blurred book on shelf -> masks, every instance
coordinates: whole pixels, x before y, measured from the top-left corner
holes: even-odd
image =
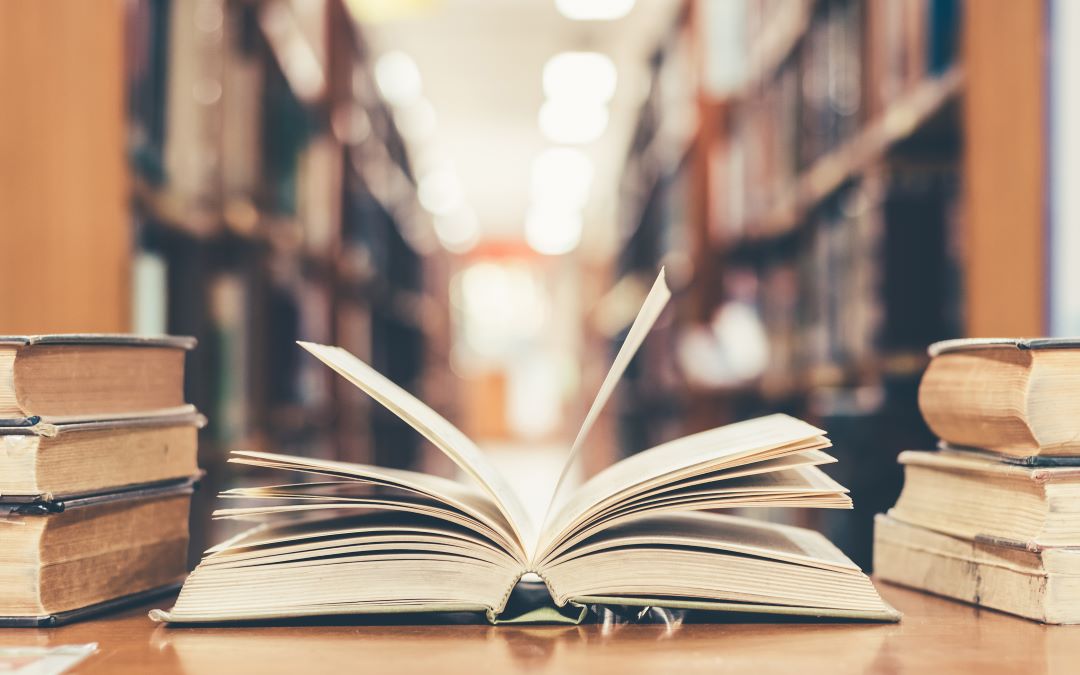
[[[228,486],[222,466],[228,448],[278,449],[320,457],[370,462],[380,446],[402,467],[418,459],[421,441],[296,357],[295,340],[335,341],[357,352],[410,389],[421,390],[432,373],[426,349],[448,350],[447,321],[430,321],[407,308],[420,305],[449,316],[446,273],[431,245],[431,228],[417,204],[416,189],[402,139],[374,84],[372,50],[341,0],[309,3],[182,0],[170,3],[132,3],[128,12],[130,51],[128,79],[130,150],[140,278],[135,321],[197,336],[205,346],[193,358],[185,386],[190,398],[211,420],[203,434],[202,461],[211,471],[208,489],[197,495],[192,539],[200,550],[220,536],[209,531],[209,495]]]
[[[889,467],[904,443],[925,443],[931,438],[916,409],[913,394],[931,342],[962,335],[966,315],[960,249],[965,214],[962,151],[965,123],[959,103],[966,82],[959,50],[961,5],[949,0],[755,0],[732,3],[695,2],[652,57],[655,88],[643,105],[620,186],[621,243],[615,268],[616,278],[629,279],[662,262],[673,268],[676,315],[658,334],[680,346],[672,351],[646,344],[640,366],[648,397],[629,394],[620,398],[617,412],[624,452],[677,433],[774,410],[808,416],[836,430],[840,466],[861,467],[844,476],[856,497],[855,513],[819,515],[814,523],[839,537],[859,562],[870,562],[872,516],[896,497],[900,473]],[[678,67],[686,79],[699,78],[698,117],[678,148],[658,131],[683,116],[661,92],[665,74]],[[687,67],[678,56],[677,45],[698,41],[700,62]],[[870,431],[891,429],[888,442]],[[712,44],[721,35],[731,44]]]

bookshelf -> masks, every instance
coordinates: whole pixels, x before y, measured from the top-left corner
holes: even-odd
[[[254,470],[224,465],[229,449],[246,448],[402,467],[425,463],[427,450],[419,436],[294,345],[300,339],[339,344],[365,359],[383,373],[451,415],[455,397],[444,374],[449,354],[448,268],[419,205],[407,155],[388,110],[376,93],[367,43],[340,0],[306,3],[205,0],[198,2],[133,4],[127,18],[132,43],[128,85],[129,156],[133,169],[131,205],[135,218],[135,285],[145,297],[135,305],[135,327],[197,336],[201,347],[189,357],[187,395],[210,419],[200,446],[200,463],[209,473],[194,507],[192,552],[228,534],[228,528],[207,529],[215,494],[221,489],[259,480]]]
[[[621,244],[615,279],[637,279],[665,263],[678,269],[672,318],[646,345],[614,415],[629,453],[675,435],[777,410],[812,420],[831,432],[844,484],[852,488],[855,513],[801,516],[801,523],[822,528],[861,564],[869,565],[871,518],[897,494],[901,477],[894,458],[900,449],[933,446],[916,408],[916,391],[930,341],[963,335],[1043,334],[1043,175],[1041,46],[1044,26],[1039,3],[1011,3],[1008,10],[953,0],[757,0],[728,4],[721,14],[706,0],[691,0],[653,59],[653,87],[641,113],[621,182]],[[681,116],[662,89],[672,67],[697,85],[695,118],[677,144],[656,142],[666,119]],[[711,330],[710,349],[736,364],[757,357],[757,351],[733,348],[731,342],[754,345],[769,355],[761,370],[749,376],[728,376],[703,383],[697,372],[710,369],[702,351],[679,351]],[[719,36],[743,42],[738,78],[717,92],[706,75]],[[623,333],[610,330],[604,339],[617,346]],[[689,65],[677,55],[682,49],[696,55]]]

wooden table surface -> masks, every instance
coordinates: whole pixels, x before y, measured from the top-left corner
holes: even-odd
[[[98,642],[100,650],[74,671],[84,673],[246,673],[399,672],[441,675],[491,673],[679,673],[751,672],[756,673],[934,673],[957,672],[1002,673],[1080,673],[1080,627],[1051,627],[879,583],[883,596],[906,615],[900,624],[776,623],[683,625],[672,630],[662,625],[583,626],[579,627],[456,625],[343,625],[206,628],[167,628],[149,621],[144,607],[56,629],[0,629],[0,647]],[[151,606],[167,606],[167,599]]]

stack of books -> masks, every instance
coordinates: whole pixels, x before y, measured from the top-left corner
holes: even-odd
[[[196,342],[190,338],[146,338],[118,335],[0,336],[0,625],[55,625],[174,588],[186,573],[189,507],[197,469],[197,434],[205,420],[183,401],[184,357]]]
[[[1080,623],[1080,341],[1057,339],[984,339],[948,341],[931,346],[932,360],[920,386],[919,405],[926,422],[941,441],[938,452],[903,452],[899,459],[905,470],[905,486],[894,508],[876,518],[874,569],[879,578],[1048,623]]]

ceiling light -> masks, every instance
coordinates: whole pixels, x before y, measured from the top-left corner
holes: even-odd
[[[462,205],[463,199],[462,189],[455,173],[450,167],[444,166],[433,170],[422,177],[418,185],[418,197],[422,206],[431,213],[435,215],[447,215]]]
[[[525,238],[529,246],[539,253],[547,255],[559,255],[568,253],[574,250],[580,242],[582,234],[583,224],[580,212],[545,208],[534,205],[527,216],[525,223]]]
[[[538,205],[558,206],[567,210],[579,210],[585,206],[594,172],[592,161],[584,152],[575,148],[559,147],[545,150],[533,160],[531,182],[532,201]]]
[[[621,18],[629,13],[635,4],[634,0],[554,0],[558,12],[568,19],[577,20],[613,20]]]
[[[378,88],[384,99],[393,106],[406,106],[416,101],[422,95],[422,83],[419,70],[414,60],[407,54],[401,51],[390,51],[379,57],[375,65],[375,77]]]
[[[608,123],[608,111],[602,103],[582,105],[562,100],[548,100],[542,106],[539,113],[539,124],[542,132],[552,141],[562,144],[582,144],[592,142],[602,135]]]
[[[611,99],[615,92],[617,80],[617,69],[609,56],[596,52],[562,52],[549,59],[543,69],[542,79],[544,92],[549,99],[571,99],[584,102],[594,102],[605,103]]]
[[[434,217],[434,229],[439,240],[446,249],[455,253],[463,253],[471,249],[478,243],[480,236],[480,227],[475,213],[467,207],[463,207],[452,212]]]

